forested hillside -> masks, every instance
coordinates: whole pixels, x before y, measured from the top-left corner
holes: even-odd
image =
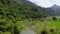
[[[13,0],[0,0],[0,34],[19,34],[19,32],[25,28],[24,24],[21,22],[19,21],[23,21],[21,20],[28,18],[26,19],[33,18],[40,18],[47,17],[48,14],[47,14],[45,9],[41,7],[37,6],[36,5],[29,2],[23,2],[19,1],[19,2],[16,0],[17,1]]]

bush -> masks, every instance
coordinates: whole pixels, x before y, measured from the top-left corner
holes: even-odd
[[[41,34],[47,34],[47,32],[45,31],[41,31]]]
[[[52,17],[53,20],[57,20],[57,18],[56,17]]]

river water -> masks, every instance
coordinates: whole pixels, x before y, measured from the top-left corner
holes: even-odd
[[[29,29],[30,28],[26,28],[26,30],[21,31],[21,34],[35,34],[35,32],[34,31]]]

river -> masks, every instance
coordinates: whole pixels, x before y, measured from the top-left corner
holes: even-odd
[[[21,34],[37,34],[32,30],[31,30],[28,28],[26,28],[26,30],[21,31]]]

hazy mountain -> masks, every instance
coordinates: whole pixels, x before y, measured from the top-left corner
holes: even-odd
[[[55,12],[55,15],[59,16],[60,14],[60,6],[54,5],[50,8]]]
[[[54,16],[55,15],[53,10],[50,8],[45,9],[48,11],[46,11],[50,16]]]
[[[47,8],[47,10],[51,15],[56,16],[60,16],[60,6],[59,6],[55,4],[51,7],[49,8]]]

